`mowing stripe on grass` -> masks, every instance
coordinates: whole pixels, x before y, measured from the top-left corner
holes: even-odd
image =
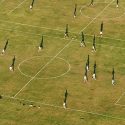
[[[14,22],[4,20],[0,20],[2,22],[12,23],[18,25],[26,26],[31,27],[43,29],[46,29],[56,31],[63,32],[64,34],[64,30],[60,29],[56,29],[48,27],[40,27],[35,25],[31,25],[22,23]],[[103,36],[102,38],[114,40],[121,41],[125,41],[125,40],[121,39],[117,39],[105,36],[106,37]],[[32,34],[37,36],[41,36],[41,34],[35,34],[28,32],[24,32],[28,34]],[[13,29],[6,29],[8,28],[4,29],[0,28],[0,30],[10,30],[10,31]],[[88,36],[92,36],[93,38],[93,35],[88,34],[84,34]],[[77,32],[70,32],[69,30],[69,33],[72,33],[77,34]],[[97,35],[96,37],[101,37]],[[19,31],[19,32],[23,32],[24,33],[23,31]],[[15,29],[15,31],[16,31],[16,30]]]
[[[29,36],[25,35],[26,34],[31,35],[33,35],[35,37],[41,36],[41,34],[38,34],[27,32],[26,31],[25,34],[22,35],[21,34],[19,35],[18,33],[18,36],[28,37]],[[123,49],[124,51],[125,47],[122,47],[110,45],[106,45],[101,43],[100,45],[98,42],[98,45],[108,46],[109,47],[113,47],[119,49]],[[123,41],[121,42],[125,41],[125,40],[121,39],[116,39],[109,37],[105,37],[107,36],[101,38],[104,39],[109,39],[119,41]],[[58,39],[66,39],[64,38],[52,36],[44,35],[42,36],[50,37]],[[12,29],[6,29],[8,28],[4,29],[0,28],[1,31],[12,31]],[[85,36],[89,36],[93,37],[93,35],[85,34]],[[25,33],[23,32],[24,31],[15,30],[16,31],[22,33]],[[101,37],[99,36],[95,36],[99,38]],[[71,40],[69,37],[68,40]],[[78,39],[75,40],[80,41]],[[90,43],[92,42],[87,42]],[[16,36],[15,35],[15,37],[16,37]],[[103,43],[104,43],[104,42],[103,41]]]

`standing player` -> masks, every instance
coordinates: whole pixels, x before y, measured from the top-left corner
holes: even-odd
[[[94,69],[92,77],[95,81],[96,79],[96,63],[95,61],[94,68]]]
[[[94,0],[91,0],[90,6],[91,4],[93,7],[94,3]]]
[[[74,15],[74,19],[76,16],[77,8],[77,4],[75,4]]]
[[[66,28],[64,36],[67,37],[69,37],[68,30],[68,24],[66,24]]]
[[[42,39],[38,49],[40,52],[42,48],[43,50],[43,37],[42,35]]]
[[[89,54],[88,56],[86,66],[87,71],[89,71]]]
[[[118,9],[119,5],[119,0],[117,0],[116,3],[117,3],[116,6]]]
[[[113,67],[112,74],[112,85],[115,85],[115,72]]]
[[[13,59],[12,58],[12,63],[10,67],[9,66],[10,71],[14,71],[15,61],[15,55]]]
[[[5,44],[3,51],[2,49],[2,54],[4,54],[7,48],[8,44],[8,38]]]
[[[32,2],[30,6],[30,9],[32,9],[34,4],[34,0],[32,0]]]
[[[103,21],[101,24],[100,33],[101,38],[103,34]]]
[[[84,82],[87,82],[88,80],[87,72],[87,68],[85,66],[85,71],[84,78]]]
[[[83,32],[80,34],[82,35],[82,39],[80,43],[80,47],[86,47],[85,40]]]
[[[92,52],[96,52],[96,47],[95,38],[95,34],[93,40]]]
[[[63,104],[63,108],[66,109],[67,107],[67,99],[68,93],[66,88],[65,95]]]

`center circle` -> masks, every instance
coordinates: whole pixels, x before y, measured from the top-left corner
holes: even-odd
[[[95,2],[93,6],[91,5],[83,5],[80,10],[82,16],[83,14],[85,17],[93,19],[106,7],[109,3],[105,2]],[[116,9],[116,4],[115,3],[111,4],[100,16],[99,19],[103,20],[107,20],[119,18],[124,15],[125,10],[124,7],[121,6],[121,5],[117,8]]]
[[[52,79],[61,77],[65,75],[69,72],[71,67],[70,66],[69,62],[66,60],[60,57],[56,57],[54,58],[56,59],[52,59],[55,57],[50,56],[43,57],[41,56],[34,56],[34,57],[27,59],[23,61],[18,65],[18,69],[22,75],[27,76],[25,77],[33,78],[37,73],[37,77],[36,75],[35,79]]]

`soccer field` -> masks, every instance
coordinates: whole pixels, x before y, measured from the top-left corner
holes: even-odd
[[[92,0],[35,0],[32,9],[29,8],[33,0],[0,0],[0,77],[0,114],[0,125],[125,125],[125,57],[125,0],[119,0],[119,6],[116,7],[117,0],[94,0],[93,5],[89,5]],[[88,73],[88,81],[84,82],[85,67],[88,56],[89,54],[90,61],[90,65]],[[80,47],[81,37],[81,32],[83,32],[85,36],[85,41],[86,47]],[[66,90],[68,91],[67,103],[67,109],[63,108],[64,95]],[[96,80],[92,79],[95,60],[97,65]],[[9,68],[12,63],[12,60],[15,55],[15,60],[14,71],[10,71]],[[112,84],[112,71],[114,67],[115,73],[115,85]],[[92,52],[93,40],[95,34],[96,52]],[[102,38],[100,35],[100,28],[102,21],[104,26]],[[68,25],[69,37],[64,37],[67,23]],[[43,49],[38,50],[42,37],[43,35]],[[8,40],[8,44],[4,54],[1,53],[3,49],[7,40]],[[77,4],[76,16],[74,19],[74,14],[75,4]]]

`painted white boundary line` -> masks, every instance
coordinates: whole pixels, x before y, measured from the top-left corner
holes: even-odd
[[[9,12],[7,14],[9,15],[10,14],[18,8],[19,8],[19,6],[20,6],[26,1],[28,0],[23,0],[22,2],[18,4],[18,6],[17,6]]]
[[[54,79],[62,77],[68,73],[71,69],[71,66],[69,62],[65,59],[60,57],[56,57],[56,58],[61,60],[66,63],[64,64],[68,66],[67,70],[63,73],[56,76],[46,77],[36,77],[36,79]],[[23,60],[20,64],[19,62],[18,69],[22,75],[26,76],[24,77],[32,78],[32,76],[24,73],[23,71],[22,73],[22,69],[21,71],[20,66],[25,62],[31,60],[35,58],[39,58],[43,56],[34,56],[34,57],[27,59]],[[44,56],[44,58],[51,58],[54,56]]]
[[[95,20],[96,20],[97,17],[98,18],[110,5],[111,4],[115,1],[113,0],[100,12],[95,18],[94,17],[90,22],[89,24],[88,22],[88,25],[82,29],[79,33],[79,34],[83,31]]]
[[[34,25],[33,25],[22,23],[9,21],[4,20],[0,20],[0,22],[12,23],[13,24],[18,25],[27,26],[35,28],[44,29],[55,30],[56,31],[65,32],[65,28],[64,30],[58,29],[49,28],[41,26],[43,27],[40,26]],[[72,33],[73,33],[73,32],[72,31]],[[75,31],[75,33],[76,33],[76,32]]]
[[[115,103],[116,105],[118,103],[125,94],[125,92],[122,93],[122,94]]]
[[[121,4],[121,8],[123,11],[124,12],[120,15],[115,17],[109,17],[102,19],[105,20],[114,20],[120,18],[125,15],[125,9]],[[87,18],[93,19],[95,17],[91,17],[85,14],[83,15],[82,11],[83,9],[87,8],[88,5],[83,5],[80,9],[80,14]],[[106,2],[96,2],[97,3],[102,3],[102,4]],[[114,6],[116,6],[115,4],[114,2]],[[116,7],[114,8],[118,9]],[[108,3],[106,3],[106,4],[107,4]]]
[[[97,115],[97,116],[110,118],[120,120],[125,120],[125,118],[112,116],[113,115],[108,115],[100,113],[97,113],[95,112],[82,110],[73,108],[67,108],[64,110],[70,111],[79,112],[93,115]],[[29,100],[22,99],[13,97],[7,96],[2,95],[3,97],[16,100],[19,101],[24,101],[32,104],[33,103],[37,104],[51,107],[60,109],[64,109],[63,106],[60,106],[46,103],[42,102],[44,103],[40,102]]]
[[[124,107],[125,107],[125,105],[123,104],[116,103],[115,105],[117,106]]]
[[[17,92],[14,96],[15,98],[28,84],[33,80],[34,80],[35,77],[47,66],[61,53],[64,49],[70,45],[73,40],[72,40],[62,48],[55,56],[42,67],[30,80]]]

